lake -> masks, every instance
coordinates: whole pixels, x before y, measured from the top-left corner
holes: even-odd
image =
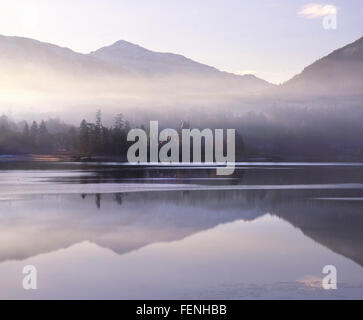
[[[25,162],[4,160],[0,162],[0,299],[281,299],[363,299],[363,163],[239,163],[232,176],[217,176],[215,168],[152,166],[147,167],[127,166],[116,163]],[[37,268],[38,290],[24,290],[22,268],[31,264]],[[325,290],[322,285],[323,267],[331,264],[337,269],[337,290]]]

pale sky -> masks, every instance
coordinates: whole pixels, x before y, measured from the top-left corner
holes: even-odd
[[[363,36],[363,0],[334,0],[325,2],[294,0],[261,0],[257,1],[229,0],[64,0],[0,0],[0,34],[29,37],[67,47],[79,52],[86,53],[121,39],[134,43],[155,51],[179,53],[200,62],[234,73],[252,73],[271,82],[278,83],[285,81],[314,61],[330,52]],[[323,28],[323,20],[326,15],[337,13],[337,28],[328,30]]]

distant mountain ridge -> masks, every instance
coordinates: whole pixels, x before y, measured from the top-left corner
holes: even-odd
[[[295,95],[320,96],[348,95],[363,94],[363,36],[361,38],[352,43],[334,51],[328,55],[320,59],[308,66],[300,73],[282,85],[284,92]]]
[[[25,76],[37,74],[42,76],[30,80],[36,82],[47,76],[55,78],[59,75],[73,78],[81,76],[86,78],[109,77],[120,77],[129,76],[138,78],[142,77],[159,76],[181,78],[192,78],[197,76],[208,80],[227,81],[227,84],[237,88],[240,86],[241,92],[250,93],[275,86],[266,81],[250,75],[238,75],[222,72],[213,67],[196,62],[181,55],[170,53],[163,53],[151,51],[134,44],[121,40],[108,47],[104,47],[88,54],[78,53],[67,48],[60,47],[56,45],[27,38],[0,35],[0,66],[3,72],[9,77],[16,75]]]
[[[24,72],[31,70],[35,71],[40,69],[40,67],[49,72],[55,71],[57,72],[66,73],[71,70],[73,74],[78,72],[90,74],[122,72],[121,67],[117,70],[106,63],[104,63],[91,56],[75,52],[70,49],[32,39],[20,37],[12,37],[0,35],[0,64],[3,70]]]
[[[67,48],[27,38],[0,35],[0,83],[2,90],[0,97],[0,108],[6,110],[13,105],[30,113],[42,109],[57,114],[67,109],[68,114],[74,113],[76,108],[86,114],[86,110],[101,108],[110,113],[140,110],[155,110],[164,114],[166,109],[173,115],[179,110],[184,118],[186,109],[195,113],[197,109],[203,112],[227,112],[225,108],[234,107],[237,113],[249,109],[256,112],[257,108],[262,108],[274,105],[274,101],[279,101],[290,98],[305,102],[314,97],[323,97],[329,100],[326,104],[330,106],[336,97],[358,96],[355,100],[360,101],[363,94],[363,37],[352,43],[339,49],[309,65],[302,72],[283,84],[278,86],[251,75],[239,75],[221,71],[215,68],[192,60],[179,54],[155,52],[123,40],[114,43],[87,54],[78,53]]]

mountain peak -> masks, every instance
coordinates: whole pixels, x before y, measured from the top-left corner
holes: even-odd
[[[109,48],[126,49],[132,48],[137,49],[135,48],[145,51],[150,51],[136,44],[129,42],[125,40],[119,40],[109,46],[103,47],[105,48]]]
[[[93,57],[122,68],[136,74],[151,76],[173,76],[188,77],[192,76],[193,78],[202,76],[206,79],[218,79],[225,84],[227,81],[241,87],[241,90],[250,91],[257,91],[272,86],[271,84],[252,75],[238,75],[220,71],[213,67],[197,62],[179,54],[168,53],[152,51],[124,40],[119,40],[109,46],[104,47],[96,51],[90,53]]]
[[[90,55],[92,55],[100,57],[107,57],[107,61],[108,60],[113,57],[118,56],[125,56],[129,58],[133,56],[140,57],[140,55],[144,55],[152,52],[136,44],[123,40],[119,40],[114,43],[108,46],[105,46],[97,50],[90,53]]]
[[[215,68],[199,63],[178,54],[157,52],[149,50],[138,45],[124,40],[119,40],[109,46],[106,46],[90,53],[90,55],[107,62],[128,69],[133,72],[151,75],[159,75],[184,72],[190,73],[213,72],[218,72]]]

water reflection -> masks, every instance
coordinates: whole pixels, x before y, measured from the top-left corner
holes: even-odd
[[[46,180],[46,186],[54,188],[58,185],[92,185],[97,178],[100,192],[90,193],[31,194],[27,192],[15,199],[5,199],[0,202],[0,269],[19,262],[51,256],[51,261],[65,249],[70,254],[75,250],[80,255],[74,258],[64,257],[58,262],[67,266],[88,253],[100,259],[95,265],[102,269],[111,264],[115,267],[109,276],[118,278],[121,286],[126,283],[135,289],[133,293],[116,286],[112,292],[103,291],[104,297],[145,298],[165,297],[167,292],[171,297],[206,298],[218,298],[269,297],[269,290],[279,294],[309,288],[307,296],[313,297],[322,264],[337,263],[341,273],[347,274],[347,290],[343,297],[363,298],[363,226],[362,201],[348,201],[363,198],[363,188],[339,188],[339,184],[360,183],[362,175],[358,169],[325,169],[293,170],[241,169],[237,175],[225,180],[203,180],[207,186],[215,186],[216,190],[173,190],[173,185],[180,184],[179,180],[166,183],[164,191],[142,192],[112,192],[103,193],[102,188],[114,178],[119,184],[122,179],[137,179],[113,172],[92,170],[91,174],[78,169],[75,174],[52,176]],[[225,185],[257,185],[261,182],[267,185],[332,184],[338,186],[333,188],[268,188],[249,190],[222,190]],[[169,278],[165,270],[166,283],[141,292],[140,286],[153,283],[167,257],[163,253],[165,249],[174,260],[168,262],[175,270],[174,278]],[[131,262],[135,254],[139,263],[155,268],[143,277],[137,272],[138,268]],[[174,174],[173,179],[203,179],[194,172],[182,171]],[[200,287],[188,289],[184,274],[192,278],[201,277]],[[103,247],[124,258],[123,264],[132,269],[123,269],[116,258],[100,251]],[[84,297],[85,291],[80,289],[76,279],[75,286],[79,289],[77,297]],[[211,266],[212,271],[204,270],[194,263]],[[124,277],[127,273],[135,282],[130,284]],[[250,260],[236,259],[233,255],[240,256]],[[70,291],[64,291],[64,296],[72,295]],[[199,250],[201,256],[197,258],[195,250]],[[143,172],[137,178],[146,178]],[[146,179],[155,174],[148,172]],[[109,280],[105,278],[102,283],[106,285]],[[169,245],[169,250],[159,244]],[[0,296],[6,294],[0,288]],[[272,270],[266,271],[267,266],[271,266]],[[85,266],[82,259],[79,264]]]
[[[0,202],[0,232],[3,237],[16,238],[16,241],[1,242],[0,261],[11,259],[24,259],[30,256],[64,248],[76,243],[88,240],[121,254],[155,242],[165,242],[178,240],[204,230],[211,229],[218,225],[239,220],[252,221],[268,213],[283,219],[303,231],[304,234],[330,249],[351,259],[363,266],[363,215],[361,202],[335,202],[315,199],[316,191],[277,191],[273,190],[251,191],[197,191],[96,194],[53,196],[30,196],[21,200]],[[338,191],[330,191],[330,195]]]

